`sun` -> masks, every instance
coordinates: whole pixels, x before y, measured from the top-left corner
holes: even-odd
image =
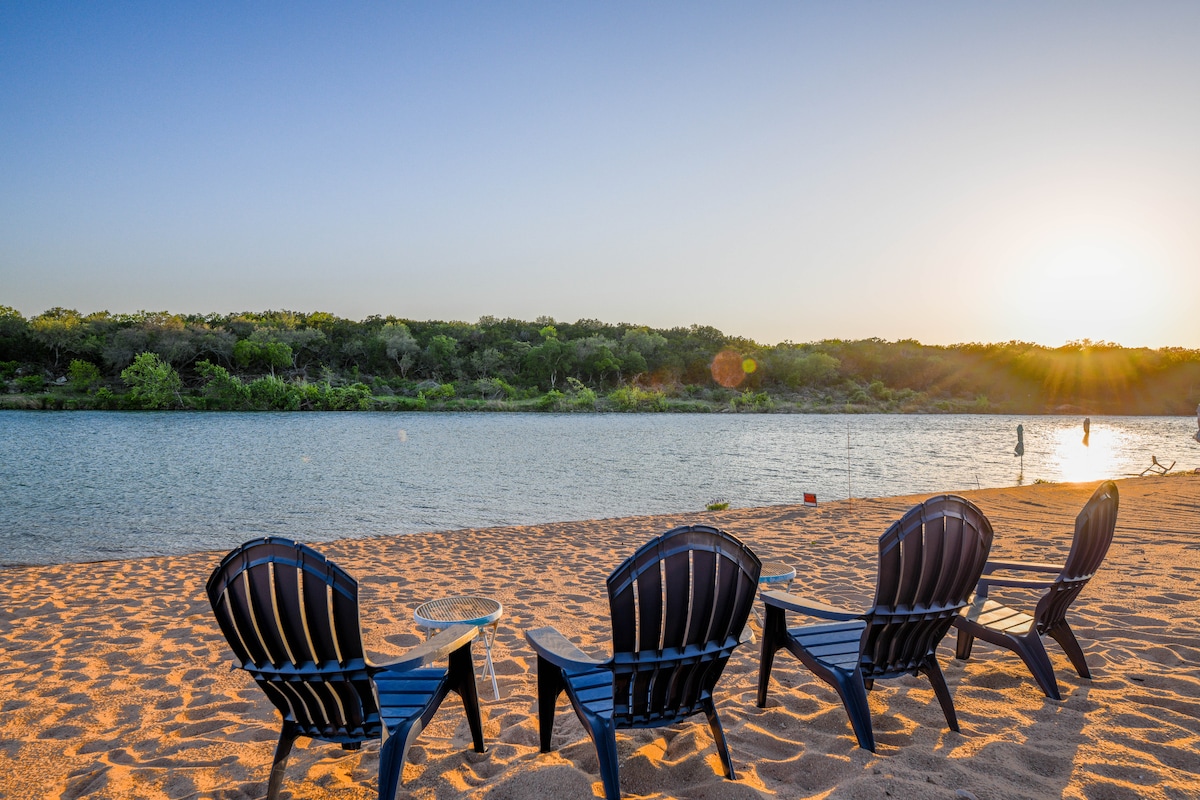
[[[1019,272],[1018,285],[1012,288],[1015,294],[1013,313],[1033,334],[1029,338],[1048,344],[1058,344],[1085,339],[1135,344],[1152,324],[1152,301],[1156,272],[1151,261],[1122,243],[1100,239],[1064,242],[1036,253]]]

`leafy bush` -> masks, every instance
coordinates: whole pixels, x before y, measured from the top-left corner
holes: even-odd
[[[299,388],[273,376],[268,376],[255,380],[248,385],[251,407],[261,410],[273,410],[288,411],[299,410],[301,403],[301,392]]]
[[[326,387],[321,408],[325,410],[370,410],[373,396],[369,387],[362,383],[355,383],[345,387]]]
[[[156,409],[168,408],[178,402],[178,395],[183,383],[175,370],[155,353],[143,352],[136,357],[131,365],[121,372],[122,379],[130,388],[130,398],[135,408]]]
[[[427,400],[422,396],[416,397],[397,397],[391,398],[397,411],[423,411],[427,409]]]
[[[197,363],[196,368],[199,375],[206,380],[201,394],[212,402],[212,406],[224,410],[240,410],[248,407],[251,401],[251,393],[249,387],[239,378],[230,374],[225,368],[205,360]]]
[[[537,401],[537,408],[544,411],[560,410],[561,404],[565,397],[564,393],[555,389],[552,389]]]
[[[480,379],[470,382],[469,393],[478,395],[484,399],[513,399],[517,394],[517,390],[502,379],[493,377]]]
[[[638,386],[628,385],[620,387],[609,394],[608,399],[618,410],[627,411],[667,411],[667,402],[664,392],[644,389]]]
[[[747,390],[740,395],[733,397],[730,401],[730,406],[732,410],[759,411],[768,411],[774,408],[774,402],[770,396],[765,392],[754,392]]]
[[[8,380],[14,377],[19,366],[19,362],[15,361],[0,361],[0,380]]]
[[[73,359],[68,368],[68,378],[73,388],[80,392],[87,392],[99,384],[101,380],[101,374],[99,368],[93,363],[79,359]]]
[[[17,393],[27,394],[38,393],[43,391],[45,387],[45,378],[40,374],[34,374],[16,378],[14,382]]]
[[[93,396],[96,409],[112,409],[118,407],[119,403],[117,396],[107,387],[99,387]]]
[[[457,395],[453,384],[446,383],[428,387],[423,389],[419,392],[418,397],[422,399],[427,403],[431,402],[437,403],[452,399]]]
[[[569,402],[572,407],[579,409],[590,410],[594,410],[596,406],[597,398],[595,391],[585,385],[577,379],[572,377],[568,377],[567,381],[570,388],[570,398]]]

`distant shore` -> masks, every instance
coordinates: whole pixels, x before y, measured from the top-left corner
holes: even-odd
[[[184,411],[292,411],[301,413],[319,411],[547,413],[677,413],[778,414],[961,414],[1087,416],[1191,416],[1180,412],[1124,410],[1093,411],[1081,406],[1061,405],[1040,407],[992,403],[985,400],[943,400],[898,404],[890,402],[826,402],[773,396],[763,392],[738,394],[726,400],[676,398],[658,394],[617,398],[550,393],[522,399],[509,399],[443,396],[372,395],[365,392],[356,395],[353,402],[298,404],[293,407],[218,407],[197,396],[182,396],[171,406],[155,409],[143,409],[125,395],[82,395],[75,393],[47,391],[42,393],[0,395],[0,411],[72,411],[76,410],[133,411],[149,410]]]
[[[705,325],[665,328],[588,319],[566,322],[542,316],[533,321],[483,316],[476,322],[407,319],[376,315],[357,322],[321,312],[278,311],[199,314],[82,312],[57,306],[31,318],[0,304],[0,408],[88,409],[607,411],[839,413],[971,413],[1169,415],[1193,413],[1200,384],[1200,351],[1176,347],[1135,348],[1084,339],[1055,347],[1020,341],[926,345],[914,340],[844,339],[764,344]]]
[[[1122,479],[1116,539],[1100,572],[1072,607],[1071,617],[1094,677],[1080,680],[1055,642],[1047,645],[1065,700],[1047,701],[1014,654],[978,643],[971,661],[955,661],[949,636],[939,651],[963,732],[948,732],[926,680],[914,678],[878,682],[870,697],[879,753],[858,749],[836,694],[786,655],[777,657],[767,709],[756,709],[757,647],[741,646],[718,685],[717,702],[740,780],[724,781],[702,716],[669,728],[618,732],[622,790],[627,797],[801,800],[820,797],[956,798],[1137,797],[1161,800],[1195,796],[1196,692],[1200,682],[1200,477]],[[223,553],[206,552],[183,556],[5,570],[0,589],[0,740],[0,795],[12,800],[263,796],[279,725],[278,716],[246,674],[229,670],[230,656],[203,594],[203,582]],[[365,640],[371,653],[395,656],[423,640],[411,617],[415,605],[437,596],[467,593],[494,595],[504,606],[495,652],[501,699],[481,687],[487,754],[470,753],[461,709],[451,697],[417,741],[405,769],[402,796],[420,798],[593,797],[599,783],[594,750],[565,704],[559,706],[553,753],[538,753],[535,659],[523,631],[553,624],[591,653],[604,653],[610,637],[603,578],[650,536],[687,521],[712,523],[740,537],[763,558],[785,560],[798,569],[793,591],[852,608],[866,608],[874,586],[875,541],[891,521],[922,497],[910,496],[661,516],[342,540],[317,547],[360,579]],[[996,534],[992,557],[1060,562],[1069,546],[1072,523],[1095,484],[1055,484],[963,492],[991,518]],[[301,741],[290,759],[283,789],[299,800],[366,799],[375,797],[378,745],[347,753],[334,745]]]

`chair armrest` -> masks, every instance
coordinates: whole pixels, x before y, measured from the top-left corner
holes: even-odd
[[[386,668],[393,671],[401,672],[424,667],[447,657],[453,652],[470,643],[478,633],[478,627],[472,625],[460,624],[444,629],[426,641],[410,650],[396,660],[380,663],[372,663],[371,667]]]
[[[994,560],[990,560],[986,562],[983,573],[988,574],[997,570],[1017,570],[1041,572],[1058,573],[1062,571],[1063,567],[1061,564],[1037,563]]]
[[[1039,589],[1049,588],[1054,585],[1055,580],[982,577],[976,586],[980,589],[984,589],[989,586],[994,587],[1011,587],[1016,588]],[[986,594],[986,591],[976,591],[980,594]]]
[[[552,626],[526,631],[526,638],[539,657],[564,670],[570,671],[587,670],[605,666],[610,663],[611,659],[593,659],[568,640]]]
[[[810,616],[837,621],[844,621],[861,619],[863,615],[859,612],[854,612],[781,591],[773,591],[762,594],[762,598],[767,607],[774,607],[805,614]]]

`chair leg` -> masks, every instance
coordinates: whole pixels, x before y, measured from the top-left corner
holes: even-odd
[[[951,694],[945,680],[944,675],[936,658],[931,656],[927,660],[922,670],[927,676],[930,682],[942,709],[948,725],[951,730],[958,732],[960,729],[958,724]]]
[[[775,654],[786,639],[786,626],[785,615],[782,609],[768,606],[762,628],[762,644],[760,654],[760,665],[756,705],[760,708],[765,708],[768,691],[769,680]]]
[[[842,700],[860,747],[875,753],[875,743],[866,689],[860,669],[856,667],[852,673],[834,669],[830,674],[833,679],[832,684]]]
[[[1066,653],[1079,676],[1086,679],[1091,679],[1091,675],[1084,656],[1082,649],[1068,623],[1065,620],[1058,625],[1046,632],[1055,639]]]
[[[956,654],[956,658],[960,660],[967,660],[971,657],[974,639],[974,635],[959,627],[957,633]]]
[[[726,778],[730,780],[737,780],[727,743],[719,717],[716,711],[714,702],[710,696],[703,705],[724,769]]]
[[[474,751],[480,753],[485,752],[482,729],[480,708],[470,647],[470,641],[450,654],[448,676],[449,686],[461,696],[473,741]]]
[[[544,753],[551,751],[551,740],[556,706],[558,697],[565,688],[561,669],[539,656],[537,663],[538,697],[540,751]]]
[[[268,784],[267,800],[276,800],[280,790],[287,761],[298,733],[294,725],[289,722],[284,722],[275,752]]]
[[[596,748],[606,800],[621,800],[619,781],[618,760],[614,725],[611,717],[589,716],[585,720]]]
[[[1062,700],[1051,662],[1039,635],[1034,628],[1026,636],[1018,637],[1009,637],[1015,652],[1019,655],[1046,696],[1056,700]]]
[[[399,788],[403,767],[409,748],[423,727],[419,715],[404,721],[388,734],[380,750],[379,773],[378,780],[379,790],[378,794],[379,800],[394,800]]]

